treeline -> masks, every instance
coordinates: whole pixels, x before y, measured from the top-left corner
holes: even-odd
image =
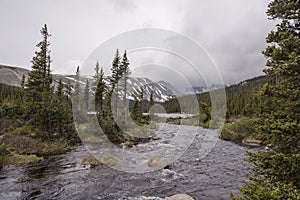
[[[257,77],[250,79],[246,80],[238,84],[230,86],[225,88],[227,105],[226,118],[241,116],[245,116],[250,117],[257,114],[261,108],[259,105],[259,100],[257,94],[260,89],[264,84],[268,82],[272,83],[272,79],[266,76]],[[194,113],[196,108],[192,105],[180,105],[179,102],[190,102],[195,95],[187,95],[177,98],[179,99],[172,99],[166,102],[162,103],[168,113],[178,113],[184,110],[190,113]],[[196,97],[199,103],[200,114],[203,114],[204,107],[210,111],[211,109],[211,98],[209,92],[205,92],[200,94],[196,94]]]
[[[131,73],[130,68],[130,63],[127,56],[126,49],[121,57],[119,54],[119,50],[117,48],[112,64],[111,71],[111,75],[108,79],[108,84],[104,79],[104,75],[103,68],[101,68],[98,61],[95,66],[95,73],[92,79],[88,80],[80,76],[80,68],[78,67],[76,71],[75,80],[73,99],[73,109],[75,117],[75,120],[81,127],[88,123],[90,119],[87,114],[89,110],[95,110],[97,115],[98,123],[106,136],[114,143],[117,144],[123,143],[128,140],[129,135],[124,132],[130,132],[135,125],[139,125],[148,124],[150,120],[148,116],[144,116],[143,112],[147,111],[149,107],[154,104],[153,96],[152,92],[149,101],[144,101],[144,92],[143,88],[140,88],[138,96],[134,101],[128,99],[127,93],[129,88],[127,82]],[[94,95],[91,95],[91,87],[96,87]],[[88,132],[96,131],[98,129],[92,128]],[[85,79],[85,84],[79,84]]]
[[[18,90],[18,87],[14,86],[7,85],[3,83],[0,83],[0,103],[2,103],[5,99],[9,99],[10,100],[14,99],[16,94]]]
[[[245,116],[250,117],[258,113],[259,109],[260,109],[259,104],[259,100],[257,96],[257,94],[260,89],[265,83],[270,82],[269,78],[266,76],[259,76],[261,77],[256,77],[242,82],[236,85],[233,85],[225,88],[226,93],[227,105],[227,110],[226,117],[229,118],[235,116]]]

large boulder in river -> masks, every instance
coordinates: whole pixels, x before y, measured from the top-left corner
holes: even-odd
[[[186,194],[177,194],[166,198],[166,200],[194,200],[194,198]]]
[[[167,168],[169,167],[169,163],[164,159],[159,157],[151,157],[150,159],[149,157],[148,163],[147,163],[149,167],[158,168],[158,169],[163,168]]]

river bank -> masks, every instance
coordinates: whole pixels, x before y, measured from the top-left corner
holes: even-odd
[[[47,140],[34,136],[34,131],[29,128],[22,127],[6,133],[0,136],[0,148],[1,152],[0,159],[0,167],[14,165],[18,166],[30,164],[34,163],[39,162],[48,156],[54,155],[63,154],[77,147],[79,143],[77,142],[71,142],[64,139],[56,138],[51,140],[47,139]]]

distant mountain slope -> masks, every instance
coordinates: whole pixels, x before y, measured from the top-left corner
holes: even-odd
[[[23,68],[17,67],[13,67],[2,65],[0,65],[0,83],[1,83],[13,86],[20,86],[20,85],[22,78],[23,74],[25,74],[25,76],[28,76],[29,70]]]
[[[144,99],[149,100],[152,91],[153,93],[153,97],[155,101],[159,102],[163,102],[168,100],[174,98],[177,93],[178,95],[178,91],[169,83],[163,81],[155,82],[154,82],[147,78],[130,77],[128,80],[127,85],[127,98],[131,100],[137,99],[143,87],[144,93]],[[65,84],[70,83],[71,83],[73,86],[76,81],[73,75],[54,75],[54,79],[57,80],[61,79]],[[91,78],[80,78],[82,79],[78,82],[82,85],[85,85],[87,79],[92,84],[94,80]],[[109,87],[109,77],[104,77],[104,81],[105,81],[107,86]],[[96,86],[91,86],[91,91],[93,94],[96,89]],[[122,96],[124,92],[120,90],[118,95]],[[85,87],[80,87],[83,88]]]
[[[144,99],[149,99],[152,91],[153,93],[153,97],[155,101],[159,102],[163,102],[168,100],[174,98],[178,91],[169,83],[164,81],[154,82],[147,78],[130,77],[128,81],[128,98],[132,100],[137,99],[142,87],[144,90]],[[27,78],[29,70],[17,67],[12,67],[8,66],[0,65],[0,83],[13,86],[20,86],[21,80],[24,73]],[[69,84],[74,85],[75,82],[74,75],[67,75],[53,74],[54,83],[61,79],[64,84]],[[85,85],[87,79],[89,79],[90,83],[93,82],[93,78],[82,78],[79,84]],[[109,85],[108,77],[105,77],[105,82]],[[91,86],[91,92],[94,92],[96,88]],[[120,92],[120,96],[121,94],[123,92]]]

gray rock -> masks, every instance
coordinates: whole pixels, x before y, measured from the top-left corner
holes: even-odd
[[[177,194],[166,198],[166,200],[194,200],[194,198],[186,194]]]
[[[165,159],[158,157],[151,157],[150,159],[149,157],[148,163],[147,163],[149,167],[160,168],[165,168],[169,166],[169,164]]]

